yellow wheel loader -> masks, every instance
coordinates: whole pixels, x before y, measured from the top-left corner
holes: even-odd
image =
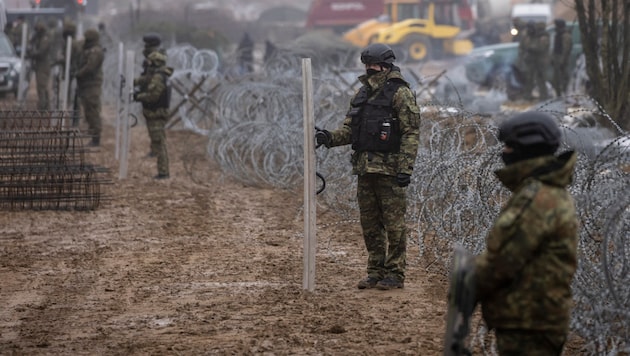
[[[379,31],[375,41],[391,45],[400,61],[414,62],[441,58],[447,56],[459,56],[468,54],[473,48],[473,42],[465,38],[467,33],[462,30],[462,19],[457,12],[458,1],[426,1],[418,0],[417,4],[420,14],[419,18],[412,18],[401,21]]]

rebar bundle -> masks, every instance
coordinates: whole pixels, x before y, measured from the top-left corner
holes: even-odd
[[[64,122],[72,115],[59,111],[0,110],[0,209],[9,210],[27,209],[44,210],[95,210],[104,199],[101,189],[102,184],[107,182],[104,176],[106,169],[86,162],[86,157],[89,152],[82,141],[88,137],[75,128],[67,127]]]

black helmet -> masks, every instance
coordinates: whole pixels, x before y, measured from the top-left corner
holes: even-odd
[[[143,40],[145,44],[145,46],[153,47],[158,46],[161,44],[161,38],[159,34],[155,33],[148,33],[143,36]]]
[[[537,156],[554,154],[559,146],[562,135],[559,128],[551,116],[541,112],[529,111],[514,116],[500,124],[498,138],[508,146],[512,148],[519,159],[516,160],[532,158]]]
[[[379,43],[374,43],[367,46],[361,53],[361,62],[365,64],[383,64],[392,65],[396,58],[392,49],[392,48],[385,44]]]

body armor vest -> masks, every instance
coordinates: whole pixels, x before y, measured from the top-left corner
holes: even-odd
[[[351,107],[347,115],[351,118],[351,137],[352,149],[359,152],[363,151],[388,153],[391,152],[399,152],[401,140],[400,125],[398,118],[394,117],[393,98],[399,87],[406,84],[403,80],[397,79],[391,79],[386,82],[381,91],[373,99],[369,99],[370,95],[369,89],[366,85],[361,88],[351,103]]]
[[[159,74],[162,78],[164,82],[165,88],[157,102],[149,104],[143,104],[143,108],[149,110],[154,111],[160,109],[168,109],[170,105],[171,93],[171,86],[169,82],[166,74],[160,72]],[[147,88],[142,88],[145,90]]]

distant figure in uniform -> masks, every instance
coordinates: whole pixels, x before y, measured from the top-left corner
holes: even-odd
[[[512,22],[513,23],[513,27],[516,33],[517,34],[513,35],[512,41],[515,42],[520,42],[521,38],[522,38],[524,33],[526,30],[526,25],[521,18],[515,17]]]
[[[88,133],[93,137],[89,146],[99,146],[100,142],[102,126],[101,115],[101,98],[103,78],[103,70],[104,52],[99,43],[99,32],[95,29],[87,29],[84,34],[84,41],[76,74],[77,86],[77,90],[85,118],[88,124]]]
[[[107,30],[106,31],[106,26],[104,22],[99,22],[98,24],[98,28],[100,39],[101,47],[106,51],[107,49],[111,49],[114,44],[114,42],[111,36]]]
[[[143,50],[143,55],[144,59],[142,65],[142,71],[139,77],[134,80],[134,86],[140,89],[147,87],[151,77],[149,70],[150,62],[148,58],[153,52],[158,52],[162,54],[167,58],[167,52],[161,45],[161,37],[158,33],[150,32],[143,36],[144,47]],[[153,149],[155,145],[151,145],[147,157],[156,157],[157,153]],[[148,132],[150,137],[151,133],[149,126],[147,125]]]
[[[265,48],[263,60],[263,63],[267,64],[269,61],[273,59],[277,52],[277,47],[269,40],[265,40]]]
[[[14,47],[18,53],[18,56],[21,52],[22,36],[23,25],[25,21],[24,16],[20,15],[16,19],[11,27],[10,32],[6,34],[10,37],[10,38]]]
[[[29,51],[27,51],[27,56],[31,61],[31,65],[35,75],[38,100],[37,106],[38,110],[50,110],[49,91],[51,68],[51,41],[48,35],[46,26],[43,21],[38,21],[34,28],[34,34],[29,43]]]
[[[502,184],[511,191],[512,195],[500,212],[486,238],[486,250],[475,258],[475,271],[469,285],[474,286],[475,295],[482,308],[482,315],[489,328],[495,330],[499,355],[561,355],[567,337],[571,317],[572,299],[571,284],[577,265],[578,225],[575,203],[567,188],[572,181],[576,158],[575,152],[569,151],[555,156],[561,141],[561,132],[552,117],[540,112],[525,112],[516,115],[500,124],[498,138],[505,145],[501,156],[506,166],[494,172]]]
[[[570,57],[573,45],[571,33],[566,29],[566,22],[562,19],[557,19],[554,21],[556,30],[551,55],[551,62],[553,70],[552,85],[558,98],[565,94],[570,78]]]
[[[151,152],[154,152],[157,157],[157,168],[158,174],[153,178],[158,179],[167,179],[170,177],[169,172],[169,163],[166,142],[165,126],[168,120],[170,95],[168,87],[168,78],[173,74],[173,69],[166,66],[167,56],[159,51],[153,51],[147,58],[147,67],[146,74],[142,77],[134,80],[134,86],[140,86],[140,89],[134,95],[134,100],[142,103],[143,108],[143,112],[148,130],[151,143]]]
[[[548,33],[546,31],[544,22],[535,23],[531,21],[528,23],[526,32],[519,43],[519,49],[517,61],[517,67],[520,73],[520,78],[523,84],[522,95],[524,100],[533,100],[532,92],[535,86],[538,88],[539,100],[544,100],[548,99],[548,93],[546,85],[546,71],[549,65],[549,54],[550,42]]]
[[[244,74],[253,72],[253,67],[254,57],[253,53],[254,47],[254,42],[246,31],[237,48],[237,57],[239,69],[240,73]]]
[[[358,283],[358,289],[371,289],[390,290],[404,287],[406,267],[406,255],[407,233],[405,220],[406,204],[406,187],[410,184],[419,144],[420,111],[414,94],[394,63],[395,57],[393,50],[387,44],[373,43],[366,47],[360,55],[366,71],[359,79],[363,85],[351,100],[350,108],[342,125],[334,131],[318,130],[315,136],[317,144],[328,148],[345,145],[351,145],[353,152],[351,159],[354,174],[358,175],[357,195],[363,236],[368,255],[366,277]]]

